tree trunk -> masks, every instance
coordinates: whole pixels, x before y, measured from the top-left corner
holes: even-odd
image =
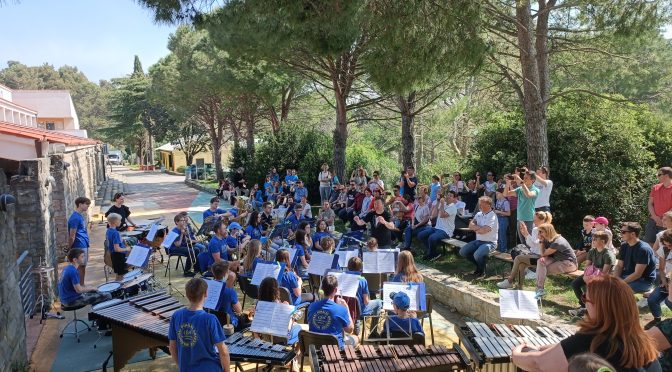
[[[418,137],[417,150],[415,156],[415,162],[417,169],[422,169],[423,162],[422,161],[424,149],[424,140],[422,126],[418,126]]]
[[[401,137],[402,145],[402,162],[405,169],[414,164],[415,150],[414,152],[415,145],[414,132],[415,114],[414,110],[416,105],[415,99],[416,91],[409,93],[408,97],[400,96],[397,99],[398,108],[400,109],[402,121],[402,133]]]
[[[246,129],[246,146],[248,153],[250,159],[252,159],[254,155],[255,149],[254,137],[255,127],[255,119],[249,114],[245,121]]]
[[[333,136],[333,169],[341,182],[345,181],[346,157],[347,131],[347,114],[345,97],[337,93],[335,94],[336,102],[336,127]]]

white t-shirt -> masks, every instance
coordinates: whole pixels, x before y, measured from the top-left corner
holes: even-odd
[[[455,205],[457,210],[464,210],[466,207],[466,203],[460,200],[455,203]]]
[[[421,221],[429,216],[430,212],[430,208],[427,204],[422,205],[422,206],[418,205],[414,206],[414,217],[417,221]]]
[[[534,186],[537,186],[540,190],[539,195],[535,202],[535,208],[546,207],[550,207],[550,197],[553,187],[553,183],[550,179],[546,179],[547,185],[545,186],[539,182],[535,182]]]
[[[656,242],[658,242],[659,250],[655,253],[657,254],[659,258],[664,258],[665,260],[665,272],[669,277],[669,275],[672,271],[672,250],[665,258],[664,246],[660,241],[661,236],[663,235],[664,231],[662,231],[656,234]]]
[[[320,184],[320,187],[330,187],[331,185],[331,180],[328,179],[329,175],[330,177],[330,172],[328,171],[323,171],[319,173],[319,175],[318,180]]]
[[[495,181],[485,181],[484,185],[486,193],[494,193],[496,192],[497,184]]]
[[[489,226],[492,228],[488,233],[482,234],[476,234],[476,240],[491,242],[496,244],[498,239],[498,223],[497,216],[492,209],[487,213],[479,212],[475,215],[473,220],[476,225],[480,227]]]
[[[535,226],[526,238],[526,243],[530,248],[531,253],[533,253],[539,255],[541,250],[540,246],[541,244],[538,238],[538,228]]]
[[[446,232],[449,237],[452,237],[455,229],[455,218],[457,214],[457,209],[455,203],[444,206],[444,211],[450,216],[442,218],[439,210],[439,215],[436,223],[435,228]]]

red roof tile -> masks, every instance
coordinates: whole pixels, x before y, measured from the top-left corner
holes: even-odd
[[[33,127],[29,127],[0,121],[0,133],[43,141],[47,141],[55,143],[62,143],[68,145],[91,145],[101,143],[98,140],[80,137],[59,132]]]

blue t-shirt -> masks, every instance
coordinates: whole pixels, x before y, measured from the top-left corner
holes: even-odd
[[[295,213],[293,213],[288,217],[286,218],[285,222],[289,224],[289,228],[294,231],[297,231],[299,225],[304,219],[303,217],[297,218]]]
[[[409,322],[410,326],[411,333],[419,332],[424,334],[424,331],[420,322],[417,318],[400,318],[394,314],[386,320],[386,324],[383,329],[386,331],[389,323],[389,332],[400,332],[409,333]]]
[[[108,249],[111,253],[115,252],[114,248],[114,244],[119,244],[120,249],[121,248],[125,248],[125,245],[118,230],[114,228],[108,228],[106,232],[106,237],[108,244]]]
[[[313,234],[312,239],[314,244],[316,244],[320,242],[322,238],[331,236],[329,232],[317,232]]]
[[[226,238],[226,245],[230,248],[234,249],[237,248],[238,244],[238,240],[234,237],[230,235],[229,234]]]
[[[63,304],[68,304],[73,302],[77,300],[83,296],[75,290],[75,285],[80,284],[80,279],[78,271],[74,265],[69,265],[63,270],[62,274],[61,279],[58,285],[60,299]]]
[[[180,371],[222,371],[219,355],[215,351],[215,345],[222,342],[226,339],[222,328],[216,316],[208,313],[202,310],[192,311],[186,308],[184,308],[175,312],[170,320],[168,339],[176,341],[177,349],[178,366]]]
[[[431,201],[436,201],[437,195],[441,188],[441,184],[437,182],[438,183],[431,183],[430,186],[430,197]]]
[[[206,209],[203,213],[203,218],[204,222],[208,217],[214,216],[216,214],[222,214],[226,213],[226,211],[222,209],[218,208],[213,212],[211,209]]]
[[[357,299],[359,303],[360,309],[363,311],[365,307],[364,304],[364,295],[365,295],[369,296],[370,294],[367,280],[363,277],[362,277],[360,272],[352,271],[347,271],[345,272],[349,274],[358,275],[359,277],[359,286],[357,292]]]
[[[272,182],[274,182],[274,183],[279,181],[279,174],[277,173],[273,174],[272,173],[270,177]]]
[[[234,207],[230,209],[229,208],[228,213],[230,213],[233,217],[237,217],[238,215],[238,208]]]
[[[234,327],[238,325],[238,318],[233,310],[233,305],[238,304],[238,298],[236,290],[233,288],[226,287],[225,283],[223,288],[222,288],[216,310],[226,312],[229,316],[231,323]]]
[[[536,192],[535,196],[531,198],[526,197],[523,191],[522,186],[515,189],[518,200],[517,211],[517,221],[533,221],[535,210],[535,202],[539,196],[540,190],[536,186],[532,185],[529,189],[530,192]]]
[[[289,185],[291,185],[297,182],[299,179],[297,175],[289,175],[285,176],[285,182]]]
[[[390,279],[390,282],[403,282],[403,274],[401,273],[393,275]]]
[[[264,187],[264,191],[267,196],[269,196],[276,191],[275,190],[275,189],[272,182],[265,182],[263,186]]]
[[[300,258],[301,257],[305,256],[305,250],[302,244],[295,244],[294,248],[296,249],[296,256],[295,254],[297,265],[301,265]]]
[[[294,199],[296,202],[300,202],[302,197],[307,197],[308,193],[306,188],[304,187],[296,187],[295,190],[294,195]]]
[[[290,295],[292,302],[295,306],[299,305],[300,301],[300,296],[296,296],[294,293],[294,289],[298,288],[298,278],[296,274],[292,271],[287,271],[282,274],[280,285],[281,286],[289,290]]]
[[[76,229],[75,238],[71,247],[72,248],[79,248],[88,249],[89,245],[89,238],[88,233],[86,227],[86,223],[83,216],[79,212],[74,212],[71,216],[68,221],[68,230],[72,229]]]
[[[309,331],[314,332],[333,335],[337,337],[340,349],[344,347],[343,334],[343,329],[349,325],[349,315],[346,307],[340,305],[329,299],[325,299],[312,303],[308,309]]]
[[[262,234],[262,227],[263,226],[259,225],[255,227],[250,224],[250,225],[247,226],[245,230],[245,234],[249,236],[253,239],[257,239],[258,240],[261,238]]]
[[[220,253],[220,259],[224,260],[228,260],[228,251],[226,248],[226,240],[218,238],[215,234],[211,239],[208,245],[208,250],[210,254],[208,257],[209,261],[206,267],[208,267],[214,263],[215,261],[213,254]]]
[[[263,194],[262,190],[257,190],[254,195],[255,201],[259,202],[263,202]]]
[[[652,283],[656,278],[656,268],[658,265],[658,259],[649,244],[643,241],[639,240],[634,246],[624,243],[620,246],[619,259],[624,262],[622,273],[623,278],[633,273],[637,264],[643,264],[647,266],[642,274],[641,278]]]

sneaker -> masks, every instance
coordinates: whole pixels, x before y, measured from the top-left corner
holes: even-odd
[[[637,302],[637,306],[640,308],[643,308],[648,306],[648,302],[647,298],[642,298]]]
[[[508,279],[504,279],[503,281],[497,283],[497,287],[501,289],[508,289],[513,287],[513,283],[509,282],[509,280]]]
[[[535,292],[535,299],[539,299],[545,296],[546,294],[545,290],[542,288],[538,288]]]
[[[569,314],[575,317],[582,317],[586,314],[587,310],[584,308],[580,307],[576,309],[569,310]]]
[[[661,318],[654,318],[653,320],[647,323],[644,327],[645,330],[648,330],[653,327],[658,325],[661,321]]]
[[[536,280],[537,276],[536,272],[529,270],[528,270],[525,275],[525,279],[532,280]]]

